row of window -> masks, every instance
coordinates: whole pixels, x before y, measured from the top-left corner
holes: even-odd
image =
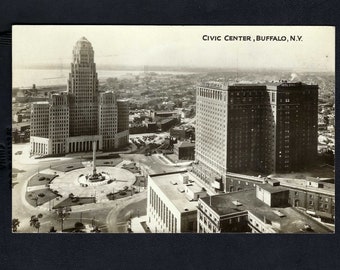
[[[160,198],[154,191],[150,186],[149,189],[149,193],[150,195],[149,202],[151,206],[155,211],[155,213],[160,219],[163,224],[168,228],[169,228],[169,231],[176,233],[177,231],[177,220],[168,208]]]

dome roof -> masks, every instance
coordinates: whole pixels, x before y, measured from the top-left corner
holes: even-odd
[[[92,49],[92,45],[84,36],[80,38],[76,43],[74,48],[79,50],[82,49]]]
[[[82,36],[84,37],[82,37],[78,40],[76,44],[81,45],[91,45],[91,43],[85,38],[87,37]]]
[[[77,41],[82,42],[90,42],[85,38],[87,37],[82,36],[84,37],[82,37]]]

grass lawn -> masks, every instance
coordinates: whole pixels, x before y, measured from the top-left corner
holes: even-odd
[[[28,203],[35,207],[39,205],[42,205],[51,200],[59,196],[57,195],[50,190],[50,189],[47,188],[45,189],[36,190],[31,192],[26,192],[25,196]]]
[[[136,176],[136,180],[133,185],[135,186],[146,187],[147,185],[147,178],[143,176]]]
[[[70,206],[81,205],[86,204],[95,203],[95,198],[93,197],[75,197],[73,198],[68,198],[64,200],[58,204],[53,207],[53,209],[55,209]]]
[[[54,174],[56,175],[48,174],[38,173],[32,177],[28,183],[28,186],[37,186],[49,184],[54,178],[58,176],[58,175]]]
[[[83,164],[79,162],[80,163],[65,164],[57,166],[53,166],[51,169],[58,171],[64,172],[68,172],[76,169],[84,168],[84,165]]]
[[[128,164],[124,164],[122,167],[122,168],[127,170],[131,172],[132,173],[139,173],[140,171],[138,167],[136,167],[135,163],[132,163]]]
[[[113,167],[122,162],[124,160],[121,158],[118,158],[109,160],[100,159],[96,160],[96,166],[111,166]]]
[[[112,193],[112,192],[106,195],[109,200],[115,200],[120,199],[122,198],[131,196],[131,190],[129,189],[127,190],[122,191],[124,190],[122,190],[118,192]],[[133,193],[134,194],[139,192],[136,189]]]

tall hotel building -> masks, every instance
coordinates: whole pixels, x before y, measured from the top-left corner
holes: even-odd
[[[314,162],[317,156],[318,86],[301,83],[284,82],[274,85],[246,84],[228,84],[209,82],[197,87],[196,95],[196,159],[193,170],[208,186],[223,191],[225,184],[227,172],[242,173],[263,173],[286,172],[301,170]]]
[[[116,96],[113,91],[101,92],[98,91],[98,81],[96,69],[96,65],[94,62],[94,52],[91,44],[86,38],[82,37],[75,45],[73,51],[73,60],[71,64],[71,71],[69,75],[67,92],[63,92],[51,95],[50,100],[45,102],[36,102],[32,104],[31,115],[31,136],[30,140],[31,148],[31,154],[52,155],[79,152],[83,152],[92,150],[92,142],[97,141],[97,149],[104,150],[112,150],[127,145],[129,136],[128,125],[128,116],[129,106],[127,101],[120,100],[116,100]]]

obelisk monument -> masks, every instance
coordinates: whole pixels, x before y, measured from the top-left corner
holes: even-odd
[[[96,141],[93,141],[93,176],[96,176],[96,164],[95,166],[96,158],[96,148],[97,144]]]

